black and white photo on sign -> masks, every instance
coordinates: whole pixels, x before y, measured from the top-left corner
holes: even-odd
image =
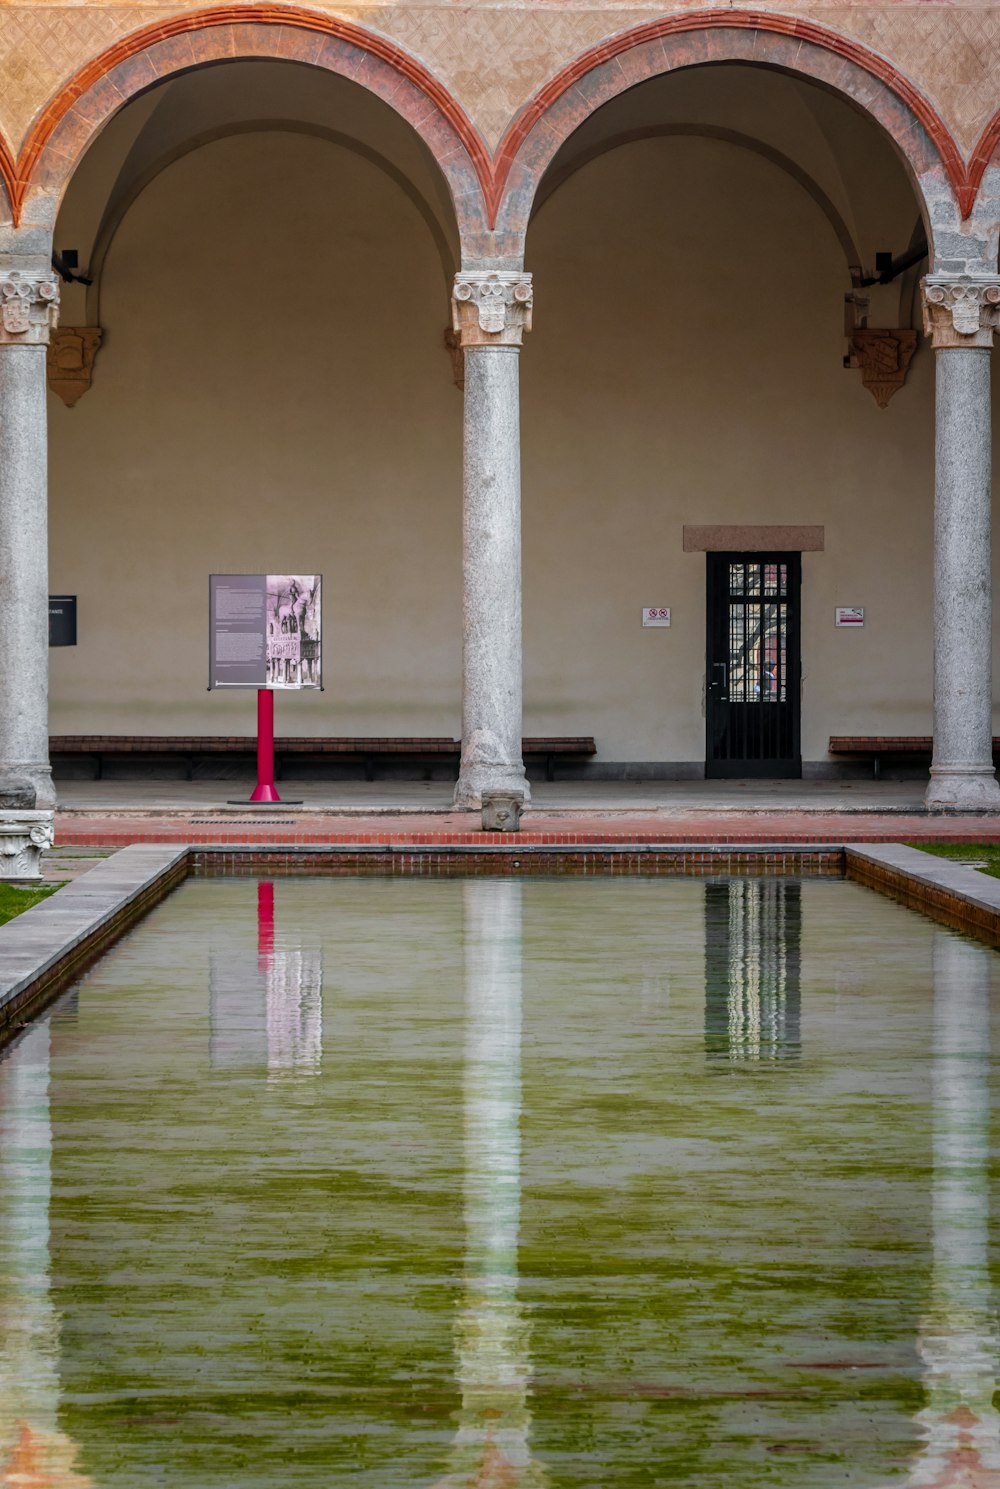
[[[314,575],[267,575],[267,624],[266,649],[267,686],[274,688],[320,687],[321,682],[320,650],[321,644],[321,577]]]

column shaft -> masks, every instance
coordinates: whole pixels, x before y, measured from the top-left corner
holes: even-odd
[[[464,352],[463,638],[463,750],[455,804],[471,807],[480,806],[484,792],[512,792],[527,800],[529,793],[522,760],[522,689],[519,352],[523,332],[531,325],[532,290],[530,276],[518,269],[457,275],[453,303],[454,329]]]
[[[465,351],[463,564],[463,751],[456,803],[477,806],[484,790],[528,791],[521,755],[522,695],[520,477],[518,348],[510,346],[478,346]]]
[[[937,350],[936,357],[936,454],[934,555],[934,753],[927,804],[947,806],[988,805],[999,800],[992,755],[992,633],[990,349],[974,347]]]
[[[925,326],[935,346],[936,392],[934,543],[934,751],[926,802],[930,808],[960,810],[1000,808],[1000,792],[993,764],[992,741],[991,401],[990,362],[1000,285],[995,276],[977,280],[932,274],[924,283]]]
[[[0,587],[0,777],[28,777],[35,786],[37,806],[49,807],[55,802],[48,757],[48,570],[46,396],[46,348],[41,345],[0,345]]]

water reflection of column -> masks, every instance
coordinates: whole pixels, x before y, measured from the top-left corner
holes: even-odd
[[[735,878],[724,883],[706,883],[706,983],[705,1037],[707,1053],[726,1055],[732,1063],[752,1063],[798,1055],[800,1048],[800,953],[801,905],[799,883],[778,879]]]
[[[462,1409],[452,1456],[452,1472],[437,1488],[526,1489],[547,1483],[543,1471],[530,1457],[528,1392],[531,1336],[517,1295],[520,1206],[521,1018],[521,884],[498,881],[469,881],[463,886],[466,994],[466,1042],[464,1078],[465,1146],[464,1208],[466,1231],[465,1298],[455,1327]]]
[[[927,1406],[918,1416],[925,1445],[909,1480],[914,1489],[996,1489],[1000,1484],[1000,1416],[993,1406],[998,1338],[989,1277],[990,1007],[992,952],[944,932],[936,934],[934,947],[933,1170],[933,1261],[931,1307],[921,1326],[920,1349],[923,1358]]]
[[[59,1430],[59,1323],[50,1295],[49,1218],[52,1182],[52,1133],[49,1104],[50,1029],[47,1021],[34,1026],[0,1064],[0,1486],[29,1486],[33,1489],[83,1489],[93,1482],[73,1470],[77,1446]]]

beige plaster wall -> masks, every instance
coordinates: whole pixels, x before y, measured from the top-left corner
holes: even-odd
[[[170,166],[133,205],[108,253],[102,302],[106,336],[93,388],[71,412],[51,397],[52,591],[80,594],[80,647],[51,653],[54,732],[250,732],[254,699],[206,693],[206,576],[212,570],[322,569],[326,579],[326,694],[281,699],[278,728],[287,733],[458,733],[460,721],[460,400],[440,338],[447,314],[435,245],[411,201],[370,163],[321,140],[288,134],[244,135],[213,143]],[[822,759],[830,732],[930,732],[933,362],[921,346],[907,386],[884,412],[842,363],[845,266],[839,243],[817,205],[771,162],[711,139],[644,140],[593,161],[552,195],[530,233],[527,258],[538,285],[536,324],[523,353],[526,732],[594,733],[604,760],[703,760],[704,556],[682,552],[683,523],[823,523],[827,550],[803,558],[803,757]],[[865,605],[864,632],[834,630],[835,604]],[[642,606],[671,605],[672,629],[642,630]]]
[[[124,220],[108,254],[102,299],[106,338],[91,391],[70,411],[51,394],[51,589],[80,595],[80,646],[52,653],[52,728],[56,732],[248,733],[254,725],[253,695],[207,694],[207,582],[210,571],[322,571],[326,585],[326,693],[281,698],[277,726],[288,733],[451,733],[459,728],[461,403],[442,338],[448,308],[438,255],[429,231],[405,193],[368,162],[320,139],[272,132],[222,139],[174,163],[144,191]]]
[[[830,226],[802,189],[767,161],[714,140],[644,140],[593,161],[552,196],[528,237],[528,260],[538,280],[536,328],[523,359],[528,731],[594,732],[609,759],[704,759],[705,559],[682,551],[683,523],[820,523],[826,527],[826,551],[803,556],[803,756],[822,759],[829,734],[931,732],[930,610],[933,406],[932,356],[921,346],[906,387],[883,412],[854,373],[842,369],[844,259]],[[867,626],[861,633],[834,629],[835,605],[865,605]],[[641,609],[655,604],[672,606],[672,628],[642,631]]]

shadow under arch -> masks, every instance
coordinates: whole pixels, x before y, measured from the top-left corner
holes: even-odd
[[[460,237],[470,252],[481,251],[486,228],[486,199],[492,175],[490,157],[477,130],[443,85],[420,63],[385,38],[339,18],[295,7],[241,5],[182,15],[132,32],[86,65],[54,96],[37,120],[15,162],[7,151],[0,165],[10,196],[14,225],[53,226],[62,196],[76,167],[100,129],[130,101],[165,80],[210,64],[247,59],[275,59],[299,62],[339,74],[382,99],[416,131],[443,174],[450,192]]]
[[[717,140],[759,155],[789,176],[809,195],[826,217],[845,255],[845,262],[849,266],[861,263],[860,251],[844,219],[829,196],[809,174],[790,157],[755,137],[729,128],[704,124],[670,123],[653,127],[645,126],[620,132],[573,157],[562,169],[549,173],[539,186],[533,207],[532,221],[551,198],[578,170],[603,155],[641,140],[680,137]]]
[[[889,136],[908,171],[932,249],[932,205],[935,226],[960,231],[976,200],[965,163],[950,132],[928,101],[884,59],[831,30],[801,19],[757,11],[710,10],[670,16],[626,31],[582,54],[542,87],[514,120],[497,150],[489,209],[494,221],[498,249],[514,258],[522,252],[526,229],[543,175],[561,147],[579,125],[604,104],[642,82],[680,69],[733,62],[755,65],[810,80],[851,102]],[[973,232],[969,237],[969,260],[981,264],[985,251]]]
[[[117,232],[128,213],[146,189],[171,165],[205,146],[236,135],[273,132],[308,135],[347,150],[372,164],[398,186],[417,209],[433,240],[440,262],[446,293],[450,293],[452,279],[457,268],[451,246],[431,205],[404,173],[382,154],[350,136],[305,120],[263,120],[234,122],[201,132],[175,147],[165,151],[109,202],[98,228],[88,263],[88,273],[93,282],[88,288],[86,324],[96,326],[101,324],[101,288],[104,265]]]

